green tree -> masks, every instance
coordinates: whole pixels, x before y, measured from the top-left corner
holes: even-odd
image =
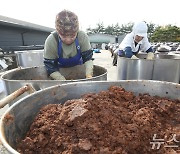
[[[129,33],[133,30],[132,29],[134,23],[130,22],[131,23],[123,24],[120,26],[120,35]]]
[[[157,27],[155,24],[151,23],[147,23],[148,29],[148,35],[150,39],[152,35]]]
[[[113,35],[117,35],[116,36],[120,35],[120,29],[121,31],[119,24],[117,23],[114,27]]]
[[[113,35],[114,30],[114,26],[113,25],[109,26],[111,25],[107,26],[107,28],[105,28],[105,34]]]
[[[96,32],[99,33],[104,33],[105,32],[105,28],[103,22],[97,24]]]
[[[157,27],[152,36],[151,35],[151,40],[155,42],[179,42],[180,40],[180,28],[176,26],[168,25],[164,26],[161,26]]]
[[[159,42],[176,41],[180,41],[179,28],[175,26],[169,25],[168,25],[164,27],[159,26],[154,24],[155,23],[147,23],[148,29],[148,36],[151,42],[152,41]],[[118,23],[114,25],[108,25],[106,28],[103,23],[103,22],[96,24],[96,27],[92,29],[90,28],[89,28],[86,30],[88,34],[100,33],[104,34],[115,35],[117,36],[129,33],[132,31],[132,26],[133,28],[134,23],[130,22],[126,24],[119,25]]]
[[[130,32],[131,32],[133,24],[133,23],[124,24],[123,26],[123,23],[120,27],[118,23],[114,25],[112,24],[113,25],[109,25],[106,27],[105,28],[103,23],[98,23],[95,28],[91,29],[92,28],[88,28],[86,31],[88,34],[101,33],[112,35],[116,35],[116,36],[129,33]]]
[[[90,28],[90,27],[86,29],[87,34],[101,33],[105,33],[105,28],[103,22],[99,23],[97,23],[95,28],[93,29]]]

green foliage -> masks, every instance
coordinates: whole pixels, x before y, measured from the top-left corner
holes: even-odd
[[[117,36],[129,33],[133,30],[132,29],[134,23],[130,23],[132,22],[129,23],[120,25],[118,23],[114,25],[112,24],[113,25],[108,25],[106,28],[103,23],[99,23],[95,26],[97,27],[92,29],[90,28],[89,28],[86,30],[88,34],[100,33],[103,34],[115,35]],[[152,34],[154,32],[155,24],[149,23],[151,24],[148,24],[149,29],[148,30],[149,33]]]
[[[87,31],[87,34],[101,33],[102,34],[116,35],[116,36],[129,33],[130,32],[131,32],[133,24],[134,23],[129,23],[126,25],[121,25],[120,27],[118,23],[114,25],[112,24],[113,25],[109,25],[106,27],[105,28],[103,23],[99,23],[95,26],[97,27],[92,29],[90,28],[89,28],[85,31]]]
[[[105,34],[111,34],[112,35],[114,31],[114,29],[113,24],[112,26],[108,26],[105,31]]]
[[[157,27],[152,36],[151,35],[151,40],[154,42],[179,42],[180,40],[180,28],[176,26],[168,25],[163,27],[161,26]]]
[[[98,23],[96,26],[96,28],[92,29],[90,27],[86,30],[87,32],[87,34],[102,33],[105,33],[105,28],[103,22],[102,23]]]
[[[157,42],[179,42],[180,40],[180,27],[169,25],[164,26],[164,27],[156,25],[152,23],[147,23],[148,29],[148,36],[150,39],[150,41]],[[87,31],[88,34],[100,33],[103,34],[115,35],[117,36],[129,33],[133,30],[132,29],[134,23],[130,23],[119,25],[118,23],[114,25],[108,25],[106,28],[103,23],[102,21],[102,23],[98,23],[94,29],[88,28]]]
[[[132,29],[134,23],[129,23],[125,24],[122,24],[120,28],[120,32],[122,32],[119,34],[122,34],[120,35],[129,33],[133,30]]]

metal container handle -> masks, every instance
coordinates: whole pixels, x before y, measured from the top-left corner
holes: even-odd
[[[31,84],[28,84],[20,88],[6,97],[1,100],[0,101],[0,108],[2,108],[6,105],[8,104],[15,99],[21,95],[25,92],[28,92],[30,94],[35,92],[36,91]]]

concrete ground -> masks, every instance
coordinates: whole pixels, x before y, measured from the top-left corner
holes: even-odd
[[[112,65],[113,57],[112,59],[110,51],[106,50],[101,50],[101,53],[94,53],[93,58],[95,58],[94,63],[96,65],[102,66],[103,67],[107,69],[107,74],[108,72],[107,76],[107,80],[109,81],[112,81],[117,79],[116,70],[117,67]]]

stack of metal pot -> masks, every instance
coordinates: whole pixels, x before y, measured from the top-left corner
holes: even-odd
[[[146,58],[146,54],[140,54],[136,56],[140,59],[133,59],[121,57],[118,57],[117,68],[117,79],[120,80],[137,80],[135,79],[142,80],[152,80],[167,81],[171,82],[180,83],[180,56],[175,55],[161,54],[155,54],[155,59],[153,60],[147,60]]]

